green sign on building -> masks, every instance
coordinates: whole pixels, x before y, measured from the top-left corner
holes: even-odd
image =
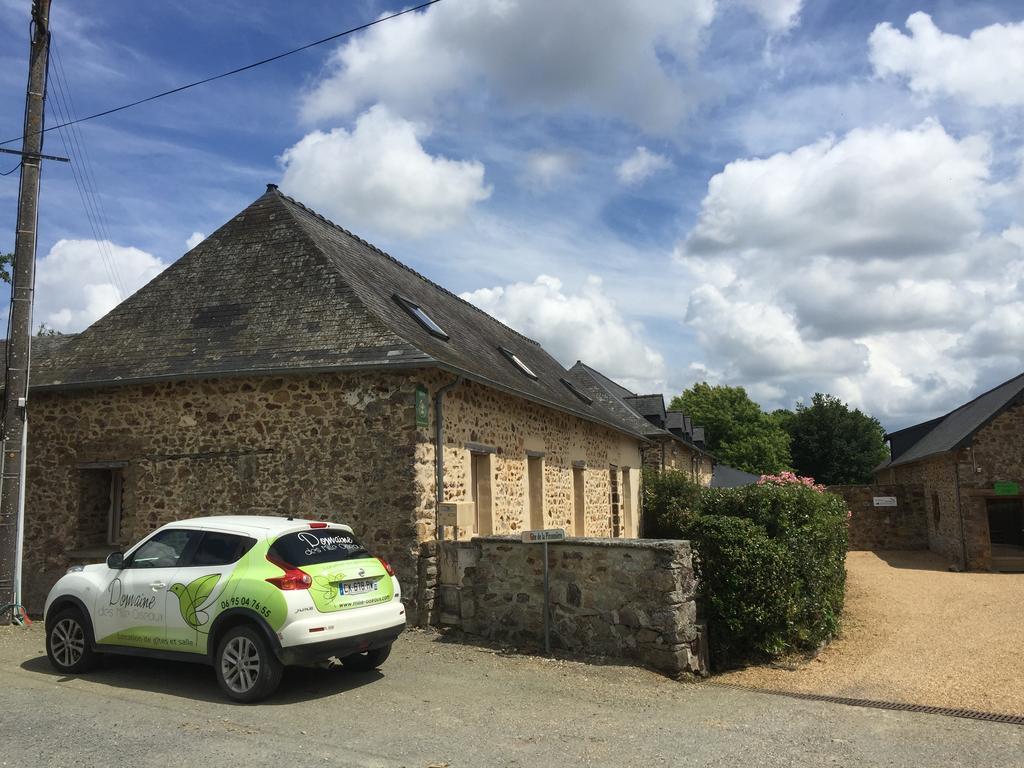
[[[429,424],[429,394],[426,388],[422,386],[417,386],[415,393],[415,405],[416,427],[427,427]]]
[[[994,483],[994,491],[996,495],[1003,496],[1009,496],[1020,495],[1020,487],[1018,483],[1009,481],[998,481]]]

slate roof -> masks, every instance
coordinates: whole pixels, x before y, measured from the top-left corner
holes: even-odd
[[[756,483],[760,478],[759,476],[745,471],[722,464],[715,464],[713,471],[710,487],[715,488],[732,488],[746,486]]]
[[[881,469],[910,463],[965,446],[976,432],[1011,405],[1024,402],[1024,373],[1023,373],[980,395],[973,400],[943,416],[887,435],[892,453],[891,460],[877,468]]]
[[[34,357],[33,388],[94,386],[152,380],[315,371],[439,367],[493,387],[636,436],[644,434],[636,424],[607,411],[600,402],[584,403],[561,380],[569,373],[538,344],[269,185],[265,194],[104,317],[48,355]],[[395,299],[396,294],[420,306],[449,335],[447,340],[432,335]],[[532,380],[509,360],[502,348],[516,354],[538,377]]]
[[[637,395],[625,398],[626,402],[636,411],[659,427],[664,428],[666,423],[666,412],[663,395],[659,394],[649,394],[647,395]]]
[[[663,395],[637,395],[581,361],[577,361],[569,372],[569,378],[583,391],[623,421],[632,425],[650,439],[670,437],[701,453],[711,455],[685,435],[672,428],[684,423],[694,434],[699,428],[694,428],[690,419],[679,411],[665,411]],[[648,413],[662,419],[662,423],[668,422],[668,429],[660,427],[644,416]]]

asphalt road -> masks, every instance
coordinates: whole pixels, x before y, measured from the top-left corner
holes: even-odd
[[[355,674],[337,670],[289,669],[276,698],[257,706],[233,705],[221,699],[210,668],[112,657],[101,669],[77,679],[54,674],[42,653],[43,633],[37,624],[29,629],[0,627],[0,731],[4,742],[0,765],[33,768],[40,766],[193,766],[203,768],[222,766],[386,766],[472,768],[487,766],[759,766],[1019,766],[1024,749],[1024,727],[804,701],[700,684],[678,683],[637,668],[548,660],[460,644],[431,633],[406,632],[380,673]]]

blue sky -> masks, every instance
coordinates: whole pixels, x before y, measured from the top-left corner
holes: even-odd
[[[93,231],[68,166],[47,164],[43,183],[36,320],[64,331],[79,331],[262,193],[268,181],[535,338],[568,365],[579,357],[639,390],[675,393],[699,379],[743,385],[766,407],[789,406],[817,391],[833,392],[875,414],[891,429],[942,412],[1021,370],[1024,345],[1022,118],[1024,107],[1024,10],[1015,2],[802,2],[798,0],[696,0],[675,3],[512,0],[445,0],[436,6],[274,64],[80,126],[89,166],[66,134],[79,168],[91,174],[103,209],[102,228]],[[390,2],[306,2],[302,14],[276,2],[57,2],[51,24],[64,83],[51,70],[51,124],[63,94],[80,114],[91,113],[276,53],[404,7]],[[0,0],[0,140],[19,136],[26,64],[28,0]],[[12,246],[18,174],[0,178],[0,249]],[[66,154],[60,134],[47,135],[46,150]]]

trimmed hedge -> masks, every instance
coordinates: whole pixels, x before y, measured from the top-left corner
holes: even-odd
[[[843,608],[848,515],[843,500],[816,487],[798,484],[764,484],[731,489],[703,489],[678,472],[645,475],[645,509],[651,535],[690,540],[695,550],[695,565],[708,624],[712,663],[716,669],[748,661],[759,661],[792,652],[813,649],[836,634]]]

